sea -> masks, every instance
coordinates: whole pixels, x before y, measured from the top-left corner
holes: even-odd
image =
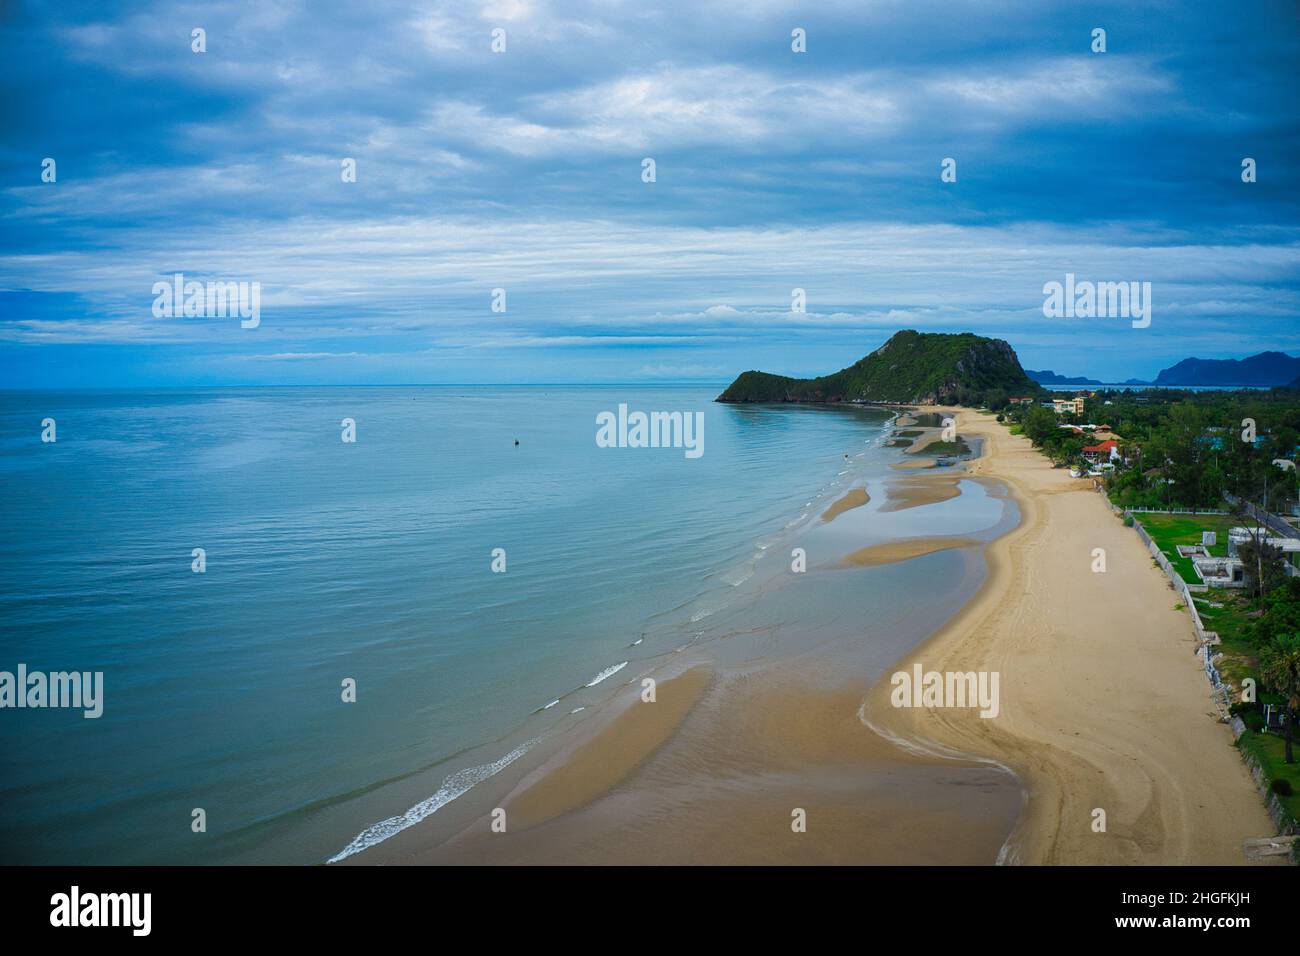
[[[968,551],[939,553],[894,566],[845,569],[836,562],[851,549],[932,533],[990,538],[1015,523],[1014,505],[983,485],[963,480],[960,499],[910,511],[881,513],[879,488],[905,453],[889,439],[897,410],[858,406],[737,406],[714,403],[718,388],[597,385],[171,389],[0,393],[0,475],[6,498],[0,541],[0,671],[103,673],[102,715],[74,708],[0,708],[0,864],[321,863],[349,858],[432,818],[589,715],[610,694],[689,648],[732,661],[810,653],[874,676],[944,621],[980,586],[984,565]],[[602,447],[596,440],[601,415],[640,411],[702,415],[700,454],[683,447]],[[867,485],[873,503],[826,524],[820,514],[850,487]],[[794,571],[798,549],[811,573]]]

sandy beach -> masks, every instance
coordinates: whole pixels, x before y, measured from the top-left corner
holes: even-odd
[[[963,476],[982,485],[991,496],[1013,498],[1022,518],[1015,529],[990,543],[954,534],[900,539],[855,549],[824,574],[894,564],[956,548],[988,559],[984,585],[939,630],[875,679],[813,654],[785,658],[756,652],[739,668],[690,654],[657,680],[657,700],[647,704],[636,681],[559,748],[504,784],[496,802],[509,826],[494,832],[486,812],[460,805],[457,830],[434,841],[416,826],[348,863],[552,863],[1241,864],[1243,841],[1275,832],[1226,728],[1212,717],[1208,685],[1195,655],[1190,621],[1145,549],[1086,481],[1073,480],[987,415],[958,410],[960,434],[981,440],[981,458],[945,469],[908,471],[908,508],[946,501]],[[890,706],[890,675],[921,664],[925,671],[998,672],[1000,693],[996,717],[980,718],[976,710]],[[842,493],[821,517],[859,514],[869,498],[861,488]],[[1092,573],[1095,548],[1106,550],[1108,572]],[[792,814],[807,813],[807,831],[792,830]],[[1094,831],[1098,809],[1105,812],[1105,832]]]
[[[354,857],[349,863],[462,864],[923,864],[986,864],[993,860],[1019,809],[1019,799],[1007,799],[1005,773],[976,762],[938,761],[901,750],[863,726],[857,715],[863,689],[852,683],[828,687],[797,667],[718,673],[696,666],[659,684],[659,702],[648,705],[633,694],[620,701],[616,717],[521,781],[501,802],[509,826],[506,833],[491,833],[488,819],[477,820],[450,840],[430,848],[415,828],[382,845],[374,857]],[[795,833],[791,816],[799,809],[806,814],[807,830]]]
[[[1125,528],[1087,481],[1074,480],[988,416],[962,410],[957,421],[961,434],[984,438],[983,456],[970,464],[970,472],[1003,481],[1023,512],[1021,526],[987,547],[990,576],[978,595],[951,622],[898,666],[902,670],[919,661],[929,671],[998,671],[1001,676],[1001,713],[985,720],[970,710],[891,707],[887,681],[874,688],[863,708],[863,717],[887,735],[934,753],[951,749],[994,758],[1020,774],[1030,793],[1026,809],[1006,846],[1005,861],[1029,864],[1243,864],[1242,841],[1275,833],[1228,730],[1213,717],[1208,683],[1194,653],[1194,635],[1185,612],[1173,609],[1178,598],[1132,530]],[[1095,548],[1106,551],[1107,573],[1091,572]],[[1095,809],[1105,810],[1105,833],[1093,832]]]

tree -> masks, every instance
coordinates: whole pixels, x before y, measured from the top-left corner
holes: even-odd
[[[1250,629],[1253,639],[1257,646],[1263,648],[1269,646],[1275,638],[1300,632],[1300,578],[1288,577],[1283,584],[1272,591],[1262,600],[1262,612]]]
[[[1238,548],[1238,558],[1242,561],[1248,591],[1252,597],[1261,597],[1280,579],[1270,572],[1270,562],[1280,563],[1282,556],[1280,551],[1266,543],[1268,532],[1261,522],[1258,508],[1253,508],[1244,500],[1240,499],[1229,507],[1229,512],[1251,535],[1250,540]],[[1272,569],[1280,575],[1284,573],[1279,566]]]
[[[1293,751],[1293,729],[1300,707],[1300,632],[1276,637],[1266,650],[1261,662],[1261,675],[1266,683],[1286,698],[1286,717],[1284,726],[1285,762],[1291,764],[1295,762]]]
[[[1283,551],[1267,542],[1266,537],[1267,532],[1260,534],[1257,529],[1252,529],[1252,538],[1238,546],[1237,554],[1243,565],[1246,587],[1252,597],[1261,598],[1286,581],[1286,574],[1283,567]]]
[[[1057,418],[1054,412],[1036,405],[1030,408],[1023,418],[1022,429],[1024,434],[1036,445],[1040,446],[1058,431],[1057,426]]]

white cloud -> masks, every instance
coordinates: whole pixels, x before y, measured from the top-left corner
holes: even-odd
[[[939,100],[956,98],[962,107],[1002,117],[1018,117],[1055,115],[1076,120],[1081,114],[1094,115],[1099,112],[1119,115],[1150,108],[1150,99],[1170,91],[1173,83],[1151,63],[1139,58],[1081,57],[1059,57],[1022,68],[984,69],[945,73],[925,83],[928,94]],[[1159,106],[1162,112],[1168,104],[1161,102]]]
[[[27,341],[156,341],[257,335],[292,346],[279,352],[330,350],[300,347],[306,338],[416,336],[451,345],[513,348],[675,343],[702,336],[743,335],[757,330],[969,326],[974,330],[1008,322],[1041,327],[1042,284],[1071,272],[1084,279],[1153,282],[1157,325],[1180,308],[1190,320],[1207,313],[1194,303],[1215,303],[1219,314],[1293,316],[1300,313],[1300,294],[1291,286],[1300,268],[1300,232],[1279,232],[1273,245],[1195,242],[1156,228],[1110,226],[1094,228],[1023,224],[989,227],[858,222],[796,228],[707,228],[581,220],[516,222],[404,218],[345,224],[308,218],[282,223],[197,230],[183,238],[145,229],[117,232],[114,247],[0,257],[0,289],[76,294],[85,301],[90,318],[53,321],[12,311],[0,323],[0,338]],[[252,334],[218,320],[152,320],[152,283],[176,270],[194,277],[259,280],[262,290],[262,326]],[[790,314],[790,289],[807,289],[808,314]],[[509,313],[490,313],[490,290],[507,288]]]
[[[672,365],[659,364],[655,365],[644,365],[636,371],[636,376],[653,379],[671,379],[675,380],[696,379],[718,379],[727,377],[735,372],[720,364],[694,364]]]
[[[234,357],[241,360],[250,361],[285,362],[314,361],[343,358],[354,358],[365,357],[365,353],[355,352],[338,353],[330,352],[289,352],[240,356]]]

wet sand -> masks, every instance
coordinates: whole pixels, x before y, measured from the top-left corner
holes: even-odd
[[[963,475],[948,469],[944,473],[916,475],[891,480],[886,485],[887,500],[880,510],[885,513],[904,510],[950,500],[960,495],[958,484]]]
[[[933,468],[936,464],[936,459],[930,458],[924,458],[911,461],[905,461],[890,464],[890,468],[896,470],[909,470]]]
[[[582,806],[622,781],[668,740],[705,691],[711,678],[710,668],[699,665],[676,677],[655,685],[653,701],[638,697],[592,739],[581,742],[558,754],[524,780],[504,804],[509,824],[519,827],[532,826]]]
[[[922,538],[909,539],[872,546],[857,550],[844,558],[843,564],[865,567],[896,563],[951,549],[980,546],[982,542],[972,538],[935,536]]]
[[[592,779],[578,783],[582,805],[530,826],[507,804],[507,832],[494,834],[486,817],[443,845],[387,858],[393,863],[734,864],[977,864],[991,862],[1020,809],[1019,796],[1010,793],[1005,772],[985,766],[919,758],[897,749],[866,729],[856,715],[862,699],[861,685],[827,686],[788,667],[715,675],[680,727],[662,738],[652,756],[615,784],[599,766],[623,761],[627,734],[617,718],[582,746],[581,763]],[[794,831],[795,813],[802,810],[806,831]],[[610,784],[588,800],[596,778]],[[657,706],[633,702],[632,709]]]
[[[871,500],[865,488],[853,488],[823,512],[821,516],[824,521],[829,522],[846,511],[865,505]]]

